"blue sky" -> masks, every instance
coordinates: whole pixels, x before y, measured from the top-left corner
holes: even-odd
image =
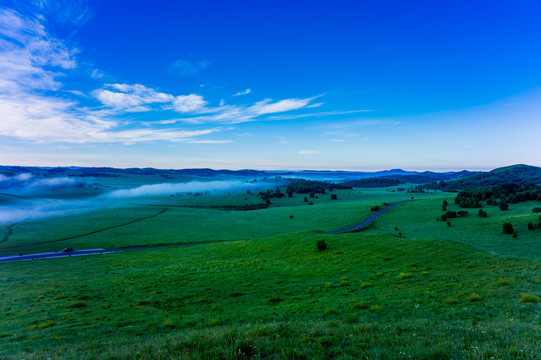
[[[395,168],[430,170],[488,169],[518,163],[541,166],[541,22],[539,1],[378,1],[342,1],[326,2],[304,1],[58,1],[50,0],[22,1],[0,0],[0,165],[149,167],[166,168],[212,167],[217,168],[372,170]]]

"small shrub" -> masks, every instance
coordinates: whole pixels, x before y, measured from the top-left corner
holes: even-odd
[[[351,309],[354,310],[364,310],[369,309],[369,305],[361,302],[362,303],[355,303],[351,305]]]
[[[326,310],[325,308],[325,312],[324,310],[325,315],[335,315],[339,313],[337,309],[335,308],[327,308]]]
[[[53,320],[49,320],[44,322],[38,325],[38,328],[43,329],[50,327],[55,325],[55,322]]]
[[[347,324],[353,324],[358,323],[359,319],[358,316],[354,315],[355,314],[351,314],[347,316],[346,316],[343,321]]]
[[[318,240],[316,244],[318,250],[321,251],[325,250],[327,249],[327,245],[325,241],[322,239],[320,240]]]
[[[447,218],[456,218],[457,216],[457,212],[455,211],[447,211],[445,215],[446,215]]]
[[[268,302],[272,304],[276,304],[282,302],[283,300],[283,299],[277,296],[274,296],[270,298],[269,297]]]
[[[210,320],[208,324],[211,328],[212,327],[218,326],[222,324],[222,321],[220,319],[214,318]]]
[[[441,216],[441,221],[446,221],[447,220],[447,216],[444,214],[442,215]]]
[[[508,234],[512,234],[514,233],[514,229],[512,224],[508,222],[504,222],[503,227],[503,233]]]
[[[379,305],[374,305],[369,308],[369,311],[374,312],[380,312],[384,310],[383,306]]]
[[[138,300],[137,305],[141,306],[146,305],[148,305],[149,302],[145,300]]]
[[[487,212],[482,209],[479,209],[478,214],[479,218],[480,217],[486,218],[488,216]]]
[[[85,303],[81,301],[74,301],[76,302],[72,302],[70,305],[71,308],[82,308],[87,306],[86,303]]]
[[[282,284],[283,282],[283,280],[281,279],[276,279],[275,282],[277,284]]]
[[[503,286],[509,286],[511,283],[509,279],[499,279],[498,281],[498,285]]]
[[[447,226],[449,227],[453,226],[452,225],[450,221],[447,221]]]
[[[516,230],[513,232],[513,238],[515,238],[515,240],[518,236],[518,234]]]
[[[539,302],[539,298],[536,296],[532,294],[524,294],[520,297],[520,301],[523,303],[537,303]]]
[[[530,230],[534,230],[535,228],[535,227],[533,223],[533,222],[530,221],[528,224],[528,229]]]
[[[171,329],[176,327],[175,323],[171,320],[168,318],[162,323],[163,327]]]
[[[369,282],[364,282],[360,284],[361,289],[363,289],[368,288],[373,286],[373,284]]]
[[[533,213],[540,213],[541,211],[541,207],[534,207],[532,210]]]
[[[350,286],[350,283],[348,281],[344,279],[345,280],[341,280],[339,284],[340,287],[345,287]]]
[[[290,215],[289,218],[292,219],[295,217],[292,215]]]
[[[401,273],[396,277],[400,280],[410,279],[412,276],[412,274],[410,273]]]
[[[39,295],[37,298],[38,300],[43,299],[46,297],[43,295]]]
[[[468,296],[468,301],[471,302],[478,302],[482,301],[482,297],[479,295],[475,293],[472,293],[472,294]]]
[[[450,305],[454,305],[459,303],[459,300],[455,298],[447,298],[443,301],[447,304]]]
[[[379,211],[380,209],[380,207],[376,205],[376,206],[371,207],[371,211],[376,212],[374,211]]]
[[[330,199],[333,200],[337,200],[337,195],[335,194],[331,194],[331,195]]]

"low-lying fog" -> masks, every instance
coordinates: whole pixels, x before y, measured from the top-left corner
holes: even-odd
[[[276,182],[267,182],[263,181],[251,182],[244,180],[195,181],[180,183],[166,183],[147,185],[115,190],[81,198],[55,198],[55,192],[62,191],[64,195],[72,189],[74,192],[83,188],[92,188],[94,184],[66,177],[46,178],[37,178],[25,173],[12,176],[0,175],[0,224],[12,223],[49,217],[75,214],[94,210],[106,207],[115,207],[129,205],[129,201],[137,198],[163,196],[180,193],[206,193],[215,194],[227,192],[263,189],[278,186]]]

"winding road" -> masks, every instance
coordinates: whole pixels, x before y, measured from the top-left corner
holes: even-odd
[[[379,216],[384,212],[398,205],[408,202],[413,201],[411,200],[406,200],[388,206],[377,211],[361,222],[357,224],[347,228],[330,232],[332,234],[336,234],[349,232],[353,231],[358,230],[369,225],[372,222]]]

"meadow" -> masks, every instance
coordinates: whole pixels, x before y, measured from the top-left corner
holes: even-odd
[[[3,225],[0,229],[0,240],[11,231],[6,241],[0,243],[0,255],[46,251],[67,247],[86,248],[163,244],[190,244],[194,245],[109,254],[0,264],[0,358],[11,359],[179,359],[237,359],[260,358],[285,359],[461,359],[540,359],[541,325],[539,298],[541,294],[541,229],[527,230],[527,223],[539,217],[531,210],[538,202],[515,203],[506,212],[487,206],[488,218],[479,218],[474,208],[467,217],[438,221],[443,199],[449,202],[448,210],[457,210],[453,194],[441,192],[411,194],[390,189],[356,189],[332,191],[339,199],[331,201],[329,192],[309,199],[314,205],[304,203],[304,194],[272,200],[270,208],[250,211],[224,210],[224,206],[261,203],[254,193],[239,192],[157,197],[79,214]],[[362,231],[333,235],[327,232],[354,225],[371,214],[371,208],[412,198],[414,201],[394,207]],[[513,222],[518,238],[502,233],[503,221]],[[328,249],[319,252],[315,244],[323,239]]]

